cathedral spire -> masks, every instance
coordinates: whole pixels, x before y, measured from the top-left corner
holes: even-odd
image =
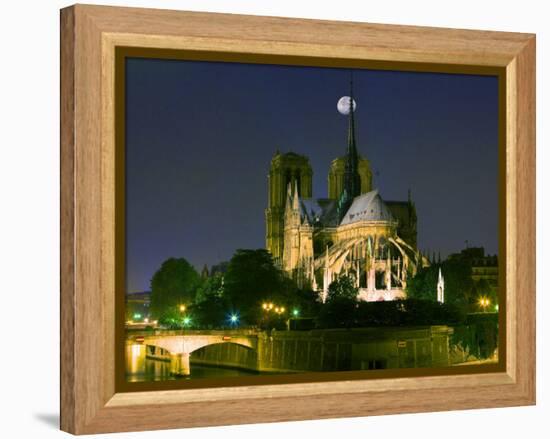
[[[442,304],[445,302],[445,297],[444,290],[445,288],[444,283],[444,279],[441,270],[441,268],[439,268],[438,278],[437,289],[437,301]]]
[[[350,75],[350,86],[349,107],[348,111],[349,113],[348,134],[347,155],[346,159],[354,158],[357,159],[357,155],[355,133],[355,127],[354,114],[355,110],[354,106],[353,85],[353,72]]]
[[[359,195],[361,191],[361,187],[360,178],[358,170],[358,156],[356,144],[355,129],[355,120],[354,115],[356,107],[355,105],[353,90],[353,75],[351,72],[350,79],[350,88],[349,111],[348,142],[345,167],[344,186],[347,190],[349,195],[352,199]]]
[[[348,116],[349,114],[347,147],[345,160],[343,190],[339,202],[339,207],[340,219],[344,215],[354,198],[361,194],[361,182],[358,170],[358,162],[359,162],[356,144],[355,129],[355,123],[354,114],[356,107],[353,92],[353,75],[351,72],[350,83],[350,91]]]

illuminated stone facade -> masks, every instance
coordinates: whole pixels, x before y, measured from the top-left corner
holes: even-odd
[[[307,157],[292,153],[281,154],[277,152],[272,159],[268,179],[268,207],[265,212],[266,220],[266,247],[271,253],[275,260],[281,260],[283,253],[284,225],[284,217],[287,189],[288,185],[297,186],[299,194],[305,198],[312,198],[312,170]]]
[[[320,293],[322,299],[326,300],[329,284],[343,274],[353,277],[362,300],[372,301],[404,298],[408,276],[415,274],[418,268],[429,263],[416,249],[416,210],[409,193],[408,200],[384,202],[378,191],[372,189],[372,174],[369,161],[359,156],[356,146],[354,113],[350,104],[347,148],[346,156],[333,160],[328,175],[328,199],[312,199],[312,171],[307,157],[292,153],[282,154],[277,152],[272,160],[269,175],[269,200],[266,212],[266,245],[278,265],[282,268],[302,286],[308,285]]]

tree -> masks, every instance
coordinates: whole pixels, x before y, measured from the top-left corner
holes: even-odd
[[[299,317],[303,317],[310,318],[318,316],[322,304],[320,301],[319,294],[310,288],[297,288],[295,284],[289,278],[288,281],[289,285],[288,289],[290,297],[288,302],[289,306],[289,311],[297,310]]]
[[[163,262],[161,266],[153,276],[151,283],[151,304],[150,308],[151,314],[162,323],[166,323],[182,316],[178,306],[183,305],[189,306],[194,301],[197,290],[200,284],[200,276],[192,266],[183,258],[170,258]]]
[[[438,273],[439,265],[433,265],[429,267],[420,269],[415,276],[408,279],[406,290],[408,298],[412,299],[433,301],[437,300],[437,291]],[[447,293],[447,289],[445,289],[445,293]]]
[[[346,276],[340,276],[337,280],[333,281],[329,286],[326,303],[322,306],[319,318],[320,327],[331,328],[350,327],[355,326],[356,309],[358,305],[357,297],[358,293],[357,287],[355,287],[353,278]]]
[[[445,303],[449,304],[462,308],[466,308],[471,297],[474,284],[472,278],[471,266],[466,260],[458,259],[449,259],[440,264],[434,264],[429,267],[421,269],[413,278],[409,279],[407,286],[407,297],[412,299],[436,301],[437,297],[437,286],[439,271],[441,269],[445,284]]]
[[[224,295],[224,281],[222,273],[217,273],[205,279],[203,279],[195,297],[194,305],[190,309],[196,326],[203,328],[217,328],[225,326],[227,318],[227,311],[228,307]]]
[[[485,359],[493,356],[498,346],[498,315],[494,314],[470,314],[464,324],[459,326],[455,326],[452,338],[452,344],[460,346],[465,351],[469,354],[479,359]]]
[[[355,319],[355,315],[357,304],[356,300],[345,297],[336,297],[331,300],[326,302],[322,307],[320,312],[318,321],[321,328],[348,328],[356,326]]]
[[[204,300],[191,306],[189,311],[191,316],[192,316],[194,327],[209,329],[221,328],[227,326],[229,322],[228,319],[227,304],[223,297],[211,295]]]
[[[352,277],[345,275],[339,277],[329,285],[328,291],[328,295],[327,300],[329,301],[333,300],[337,298],[344,298],[349,299],[356,300],[358,293],[358,289],[355,285],[354,279]]]
[[[223,282],[224,284],[223,274],[218,273],[209,277],[203,278],[201,283],[197,290],[194,302],[198,304],[204,301],[207,301],[213,298],[219,298],[223,297]]]
[[[494,305],[498,304],[498,297],[497,290],[491,286],[489,282],[486,279],[482,278],[479,281],[475,282],[470,299],[470,303],[472,311],[479,311],[480,307],[479,302],[481,298],[485,298],[489,300],[492,305],[491,310],[493,309]]]
[[[280,305],[287,304],[289,294],[288,289],[289,285],[283,273],[276,267],[270,254],[267,250],[263,249],[252,250],[248,249],[240,249],[235,252],[228,265],[224,278],[224,295],[228,304],[234,312],[238,312],[244,322],[255,323],[260,320],[262,312],[262,302],[269,301]]]

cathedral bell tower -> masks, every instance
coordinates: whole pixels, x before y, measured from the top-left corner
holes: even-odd
[[[272,158],[268,178],[268,206],[265,212],[266,224],[266,247],[273,257],[276,263],[281,263],[284,249],[284,222],[285,206],[287,199],[287,190],[289,186],[293,188],[296,187],[300,197],[307,199],[312,197],[312,169],[307,157],[291,152],[281,154],[278,150]]]

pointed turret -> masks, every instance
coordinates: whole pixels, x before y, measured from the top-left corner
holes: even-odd
[[[296,180],[295,182],[293,196],[293,202],[292,206],[294,211],[299,211],[300,208],[299,201],[298,186]]]
[[[437,300],[438,302],[443,304],[445,302],[444,289],[444,279],[441,270],[441,268],[439,268],[438,282],[437,285]]]
[[[290,182],[289,182],[287,186],[287,193],[285,206],[290,206],[292,201],[292,186]]]

